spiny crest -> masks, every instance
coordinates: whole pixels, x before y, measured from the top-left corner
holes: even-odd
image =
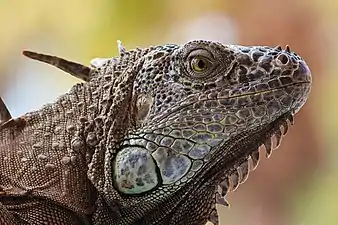
[[[49,64],[58,68],[84,81],[89,81],[94,69],[102,66],[111,58],[96,58],[92,60],[91,61],[91,66],[95,68],[93,68],[80,64],[76,62],[70,61],[57,56],[54,56],[46,54],[39,53],[31,51],[26,50],[22,52],[26,57],[39,61]],[[118,40],[117,43],[118,47],[119,55],[121,55],[127,52],[126,48],[125,48],[120,40]]]
[[[118,52],[119,50],[119,55],[126,53],[127,50],[120,40],[117,40]]]
[[[259,164],[260,158],[259,148],[250,153],[247,159],[232,169],[230,174],[226,175],[222,182],[218,183],[220,188],[215,197],[217,203],[226,207],[230,206],[225,198],[228,192],[234,192],[238,188],[240,184],[244,183],[248,178],[250,172],[255,170]],[[260,145],[264,147],[266,154],[265,153],[266,159],[270,157],[273,150],[277,149],[280,145],[283,136],[287,135],[289,123],[288,122],[289,120],[290,125],[293,125],[293,116],[290,114],[288,114],[278,120],[275,124],[271,131],[267,133],[265,139]],[[275,138],[275,145],[272,145],[272,141],[273,135]]]
[[[1,98],[0,96],[0,126],[2,125],[11,119],[12,119],[12,117],[7,107]]]
[[[91,78],[90,77],[92,70],[91,68],[75,62],[69,61],[65,59],[55,56],[29,51],[25,50],[23,53],[26,57],[39,61],[52,65],[76,77],[82,80],[87,81]]]
[[[14,126],[17,128],[19,128],[23,126],[26,122],[26,118],[27,117],[23,116],[13,119],[7,107],[3,101],[1,97],[0,98],[0,131],[9,127]]]
[[[226,173],[221,183],[220,181],[218,190],[216,190],[214,198],[215,203],[226,207],[230,207],[229,203],[226,199],[226,195],[230,192],[236,191],[240,184],[243,184],[248,178],[250,172],[256,169],[260,160],[260,155],[259,148],[255,149],[257,150],[252,151],[246,159],[236,165]],[[291,126],[293,123],[293,118],[292,114],[286,114],[276,121],[268,132],[265,136],[263,141],[261,144],[261,148],[263,145],[266,153],[266,158],[270,157],[272,151],[278,148],[281,142],[282,137],[286,135],[288,131],[288,120]],[[219,224],[218,214],[216,210],[212,210],[209,215],[209,222],[215,225]],[[272,147],[272,143],[273,135],[275,138],[275,145]]]
[[[103,66],[110,60],[112,59],[110,58],[94,58],[94,59],[90,61],[91,66],[95,67],[96,68],[102,67]],[[127,50],[120,40],[117,40],[117,44],[119,56],[120,56],[126,53],[127,51]]]

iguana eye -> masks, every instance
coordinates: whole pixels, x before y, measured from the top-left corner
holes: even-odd
[[[192,58],[192,59],[190,63],[191,69],[196,72],[201,72],[205,71],[208,67],[209,65],[210,67],[210,62],[206,59],[204,57],[200,57],[199,56]]]
[[[214,67],[214,63],[215,61],[211,53],[208,51],[204,49],[197,49],[192,51],[187,55],[186,66],[187,71],[191,76],[199,78],[204,78],[208,77],[213,70],[211,69]]]

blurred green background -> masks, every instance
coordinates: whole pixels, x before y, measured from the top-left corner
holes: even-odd
[[[251,174],[248,181],[235,192],[229,194],[230,208],[219,207],[221,225],[318,225],[338,225],[338,135],[337,109],[338,97],[337,81],[338,61],[338,2],[331,0],[324,1],[314,0],[184,0],[103,0],[99,1],[89,0],[56,1],[40,0],[0,0],[0,93],[13,115],[18,116],[53,100],[66,91],[79,80],[49,66],[26,59],[21,54],[23,48],[55,55],[86,64],[94,57],[111,57],[117,54],[116,40],[120,39],[127,48],[143,47],[165,43],[182,43],[189,40],[201,38],[220,41],[226,44],[257,45],[289,45],[306,60],[313,73],[313,88],[308,102],[295,119],[295,125],[284,139],[282,145],[269,160],[263,160],[257,170]]]

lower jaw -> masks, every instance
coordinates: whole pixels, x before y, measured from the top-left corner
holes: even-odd
[[[214,171],[213,175],[214,179],[218,181],[221,190],[219,194],[223,199],[228,192],[235,191],[239,185],[246,181],[250,172],[256,169],[260,160],[261,154],[259,151],[260,146],[265,146],[265,156],[268,158],[271,154],[273,150],[279,147],[282,137],[288,132],[288,120],[291,125],[293,122],[293,117],[291,113],[287,113],[278,118],[272,123],[258,129],[242,133],[227,141],[224,148],[219,149],[219,151],[227,151],[222,158],[226,160],[220,161],[218,156],[218,162],[212,167]],[[276,142],[275,146],[272,143],[272,137],[275,136]]]

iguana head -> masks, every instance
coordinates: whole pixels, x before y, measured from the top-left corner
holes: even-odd
[[[201,196],[217,190],[217,184],[223,184],[223,196],[229,189],[233,189],[245,180],[249,171],[249,159],[256,166],[258,162],[258,147],[266,142],[267,155],[271,155],[271,135],[275,133],[279,140],[281,136],[280,125],[287,127],[286,119],[292,118],[305,102],[310,89],[311,72],[301,57],[290,51],[289,46],[284,50],[280,48],[235,46],[205,41],[193,41],[183,45],[168,45],[157,47],[145,55],[142,69],[138,72],[134,85],[134,94],[138,97],[139,117],[138,126],[131,130],[123,141],[121,149],[113,159],[112,170],[116,189],[128,197],[139,196],[144,201],[152,202],[156,200],[160,203],[171,200],[180,189],[187,189],[195,198],[194,203],[187,203],[189,197],[182,197],[174,204],[203,204]],[[174,216],[180,206],[176,209],[168,208]],[[206,183],[210,186],[199,190]],[[154,196],[160,196],[157,200]]]
[[[100,87],[112,96],[111,101],[102,94],[106,104],[99,104],[103,127],[116,126],[101,133],[107,140],[97,145],[93,159],[90,165],[89,177],[110,205],[118,205],[116,215],[116,224],[203,224],[208,220],[217,223],[216,203],[224,203],[223,197],[247,179],[249,171],[257,166],[259,159],[259,146],[264,145],[268,157],[275,146],[271,146],[271,136],[275,136],[279,145],[282,134],[281,127],[285,135],[288,125],[287,120],[292,120],[293,116],[304,104],[309,94],[311,82],[311,73],[304,60],[288,48],[257,46],[249,47],[234,45],[226,45],[210,41],[192,41],[182,45],[166,45],[128,51],[120,44],[120,56],[112,59],[95,59],[92,63],[93,68],[84,67],[68,62],[62,67],[60,61],[57,65],[68,72],[90,82],[102,83]],[[104,172],[97,170],[98,164],[104,164]],[[218,192],[218,185],[223,190]]]

